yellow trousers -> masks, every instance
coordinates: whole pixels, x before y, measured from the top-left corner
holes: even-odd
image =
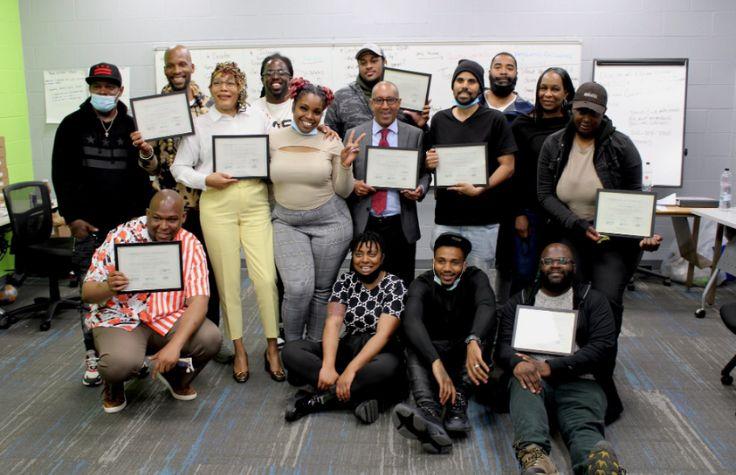
[[[256,179],[245,179],[233,184],[222,190],[208,189],[203,192],[200,201],[200,219],[207,249],[215,276],[224,315],[225,329],[231,341],[243,337],[243,313],[241,299],[241,283],[240,248],[244,250],[249,275],[255,290],[261,320],[266,338],[276,338],[278,334],[278,297],[276,283],[276,270],[274,261],[273,234],[267,187],[263,181]]]

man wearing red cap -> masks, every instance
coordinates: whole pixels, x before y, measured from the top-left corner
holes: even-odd
[[[76,274],[81,281],[88,268],[93,252],[102,242],[109,231],[120,223],[143,214],[152,192],[147,175],[137,164],[138,153],[129,136],[135,130],[134,121],[127,113],[127,108],[119,99],[124,89],[119,68],[113,64],[104,62],[91,66],[86,81],[89,85],[90,97],[81,104],[78,110],[64,118],[57,129],[52,156],[52,179],[60,211],[70,228],[75,241],[73,260]],[[101,382],[97,367],[97,356],[91,335],[83,326],[86,354],[86,366],[82,383],[88,386],[96,386]]]

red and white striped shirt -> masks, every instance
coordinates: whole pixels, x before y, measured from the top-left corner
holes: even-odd
[[[201,244],[194,235],[181,228],[173,239],[182,243],[182,264],[184,289],[180,291],[172,291],[115,295],[102,304],[93,304],[90,311],[85,317],[86,324],[89,328],[102,327],[114,327],[132,331],[142,322],[161,335],[166,335],[187,308],[187,299],[200,295],[209,296],[208,272],[204,250]],[[110,231],[105,241],[95,252],[88,272],[85,277],[85,281],[106,282],[110,273],[116,268],[114,246],[121,243],[139,243],[152,241],[148,233],[146,216],[143,216],[125,223]]]

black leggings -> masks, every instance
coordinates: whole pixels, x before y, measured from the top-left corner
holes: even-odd
[[[429,406],[439,411],[439,388],[437,384],[430,365],[410,348],[407,348],[407,370],[412,393],[417,406]],[[466,364],[467,345],[462,341],[453,343],[446,341],[431,341],[438,352],[442,363],[446,371],[452,380],[456,390],[469,397],[472,387],[467,375]]]
[[[401,385],[396,383],[402,374],[402,360],[396,341],[391,341],[370,361],[358,371],[351,386],[351,401],[357,402],[369,399],[378,399],[387,400],[400,397]],[[292,384],[303,382],[311,385],[316,388],[323,361],[322,343],[305,340],[299,340],[286,343],[282,351],[282,360],[289,374],[289,380]],[[338,346],[336,358],[336,372],[341,373],[360,351],[372,335],[347,335],[340,339]]]

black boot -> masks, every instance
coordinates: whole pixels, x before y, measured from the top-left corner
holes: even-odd
[[[394,409],[392,416],[394,424],[400,435],[412,439],[418,439],[426,452],[440,454],[450,453],[452,446],[452,442],[449,436],[443,427],[439,415],[439,408],[428,405],[417,407],[413,407],[403,403],[399,403]]]
[[[296,396],[292,403],[287,408],[285,412],[285,420],[288,422],[293,422],[308,414],[328,409],[332,404],[335,399],[335,394],[330,392],[320,392],[318,393],[305,395],[300,397]]]
[[[447,432],[455,434],[463,434],[469,432],[471,428],[467,415],[467,401],[463,393],[457,391],[455,401],[456,402],[447,409],[444,421],[444,427]]]

